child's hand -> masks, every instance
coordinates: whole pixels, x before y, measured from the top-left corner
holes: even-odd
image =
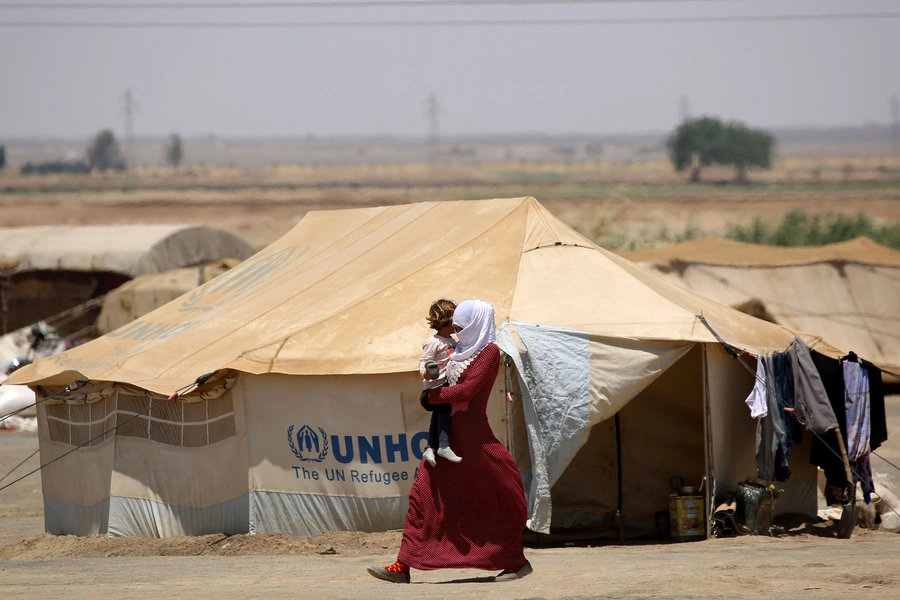
[[[426,375],[431,375],[426,379],[432,380],[437,379],[440,373],[440,368],[437,362],[431,360],[426,361],[424,366],[426,371]]]

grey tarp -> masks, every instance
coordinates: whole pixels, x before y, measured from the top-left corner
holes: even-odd
[[[497,332],[497,345],[514,360],[520,379],[523,407],[531,454],[532,472],[524,475],[529,506],[529,529],[549,533],[552,510],[550,489],[557,482],[587,438],[593,426],[612,416],[687,352],[693,344],[682,342],[665,342],[602,338],[583,332],[519,322],[506,322]]]

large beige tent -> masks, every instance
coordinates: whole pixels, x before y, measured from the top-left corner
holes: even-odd
[[[125,325],[183,295],[239,264],[239,259],[226,258],[207,265],[197,266],[138,276],[105,295],[94,329],[99,335],[103,335]]]
[[[754,376],[725,352],[699,315],[727,342],[751,354],[786,349],[795,333],[712,302],[600,248],[564,225],[532,198],[441,202],[308,213],[291,232],[236,268],[138,320],[87,344],[21,369],[13,377],[45,394],[85,378],[87,386],[39,405],[41,460],[46,463],[90,439],[90,444],[44,469],[42,478],[47,530],[56,533],[164,536],[218,532],[282,532],[310,536],[326,530],[384,530],[403,527],[408,492],[418,464],[429,418],[416,402],[421,388],[417,367],[422,342],[431,334],[424,320],[430,301],[441,297],[489,299],[497,309],[498,343],[509,358],[500,370],[488,414],[496,435],[511,448],[525,479],[532,531],[610,524],[619,510],[626,535],[646,535],[655,531],[656,512],[666,509],[670,477],[679,476],[696,485],[707,476],[706,490],[732,486],[755,471],[754,424],[744,403]],[[798,459],[782,508],[815,514],[815,468]],[[211,372],[208,382],[176,401],[164,402],[167,396]]]
[[[143,225],[89,226],[55,226],[0,228],[0,334],[12,331],[71,309],[116,288],[136,276],[201,265],[227,258],[242,260],[253,254],[253,247],[239,236],[217,228],[197,225],[148,224]],[[91,323],[96,313],[85,316],[79,324]]]
[[[847,242],[811,247],[776,247],[742,243],[718,238],[707,238],[659,248],[619,253],[624,257],[643,265],[672,281],[728,306],[750,306],[765,310],[775,322],[792,328],[814,333],[840,348],[850,350],[892,372],[900,372],[900,252],[880,245],[867,238],[861,237]]]

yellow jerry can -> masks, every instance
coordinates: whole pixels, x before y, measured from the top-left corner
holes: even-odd
[[[669,500],[669,518],[671,539],[676,542],[698,541],[706,539],[706,517],[704,507],[704,495],[670,495]]]

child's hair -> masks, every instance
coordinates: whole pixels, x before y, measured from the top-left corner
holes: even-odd
[[[452,323],[453,315],[456,307],[456,303],[450,300],[445,299],[441,299],[433,302],[430,307],[427,322],[432,329],[437,330]]]

